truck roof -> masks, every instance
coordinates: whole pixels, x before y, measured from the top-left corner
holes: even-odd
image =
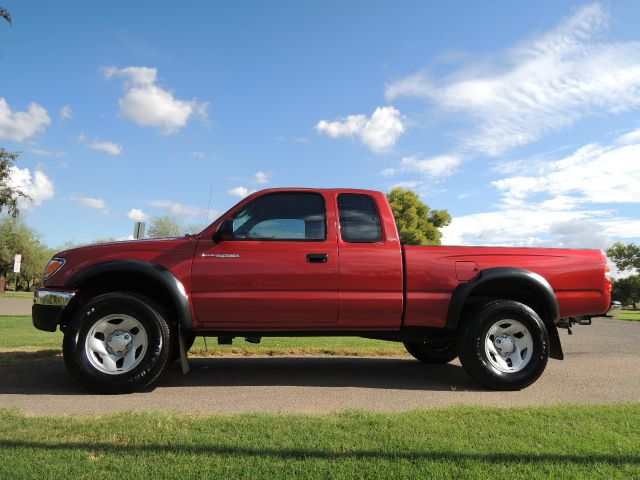
[[[272,192],[289,191],[303,191],[326,192],[339,192],[343,191],[352,192],[358,192],[368,194],[379,194],[383,192],[376,190],[353,188],[322,188],[300,187],[279,187],[277,188],[272,188],[264,189],[257,191],[252,194],[253,195],[260,193]]]

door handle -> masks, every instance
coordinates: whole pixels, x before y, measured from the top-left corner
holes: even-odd
[[[327,263],[328,259],[328,254],[324,253],[311,253],[307,254],[307,262],[312,263]]]

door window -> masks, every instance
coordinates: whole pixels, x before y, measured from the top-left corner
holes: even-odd
[[[266,194],[252,201],[239,212],[233,216],[233,231],[235,239],[244,240],[279,240],[302,241],[321,241],[326,240],[326,207],[323,197],[318,193],[287,192]]]
[[[353,243],[371,243],[380,241],[382,238],[382,232],[379,214],[374,201],[369,195],[359,194],[340,194],[338,197],[338,206],[341,230],[341,236],[343,241]]]

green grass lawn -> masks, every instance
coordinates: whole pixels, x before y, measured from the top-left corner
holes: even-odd
[[[513,408],[453,407],[390,414],[355,412],[317,416],[248,414],[232,416],[200,416],[164,413],[146,414],[127,413],[87,419],[33,417],[0,409],[0,478],[143,478],[264,479],[295,478],[394,479],[398,478],[421,479],[507,478],[512,479],[582,478],[627,479],[640,477],[640,404],[612,406],[569,406]]]
[[[1,298],[22,298],[33,299],[34,293],[32,292],[28,292],[20,291],[16,292],[12,291],[5,291],[3,297]]]
[[[58,331],[50,333],[38,330],[33,326],[31,316],[0,316],[0,349],[5,351],[10,350],[29,351],[54,349],[55,350],[61,350],[62,338],[62,333]]]
[[[312,337],[264,338],[260,344],[251,344],[242,339],[235,339],[233,345],[217,345],[217,338],[208,338],[205,345],[203,338],[199,336],[190,352],[191,356],[212,356],[235,355],[241,356],[262,355],[339,355],[362,356],[393,356],[406,355],[406,351],[401,343],[365,339],[357,337]],[[62,339],[62,333],[58,331],[51,333],[41,331],[34,328],[30,316],[0,316],[0,351],[23,351],[50,350],[52,354],[61,349]]]
[[[640,311],[627,310],[623,310],[620,314],[616,319],[622,320],[639,321],[640,321]]]

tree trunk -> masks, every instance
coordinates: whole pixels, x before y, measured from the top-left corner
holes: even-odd
[[[5,287],[5,281],[6,283],[5,276],[5,271],[0,271],[0,296],[2,296],[4,295]]]

